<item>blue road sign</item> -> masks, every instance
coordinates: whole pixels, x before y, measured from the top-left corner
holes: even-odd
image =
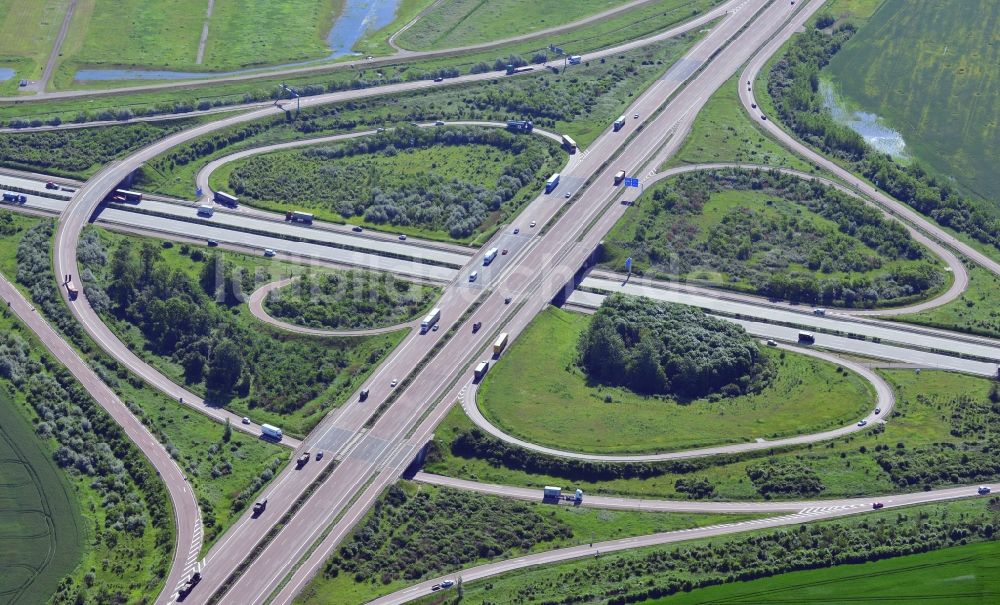
[[[626,272],[631,273],[633,260],[631,257],[628,257],[625,262],[625,268]]]
[[[630,187],[639,188],[639,179],[635,177],[627,177],[623,180],[626,187]]]

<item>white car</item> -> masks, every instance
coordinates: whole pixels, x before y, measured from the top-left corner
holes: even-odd
[[[393,379],[390,384],[390,387],[393,388],[398,385],[398,379]]]
[[[274,257],[276,253],[273,249],[265,249],[264,252],[264,256],[267,257]]]
[[[250,420],[249,418],[244,416],[242,419],[242,424],[246,425],[250,424]]]
[[[536,225],[536,221],[531,221],[529,227],[534,228]]]
[[[768,339],[766,342],[767,346],[775,347],[777,345],[776,341],[772,339]]]
[[[571,192],[566,192],[564,196],[567,199],[571,197]]]
[[[635,113],[634,115],[634,119],[638,119],[639,117],[639,113]]]
[[[862,427],[866,426],[867,424],[867,420],[860,420],[857,424],[857,426]]]
[[[405,241],[407,240],[407,236],[404,234],[400,234],[397,238],[401,241]]]

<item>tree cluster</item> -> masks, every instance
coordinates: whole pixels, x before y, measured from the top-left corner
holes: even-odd
[[[715,392],[731,397],[758,391],[769,383],[775,372],[767,357],[761,354],[758,344],[737,324],[710,317],[700,310],[689,306],[615,294],[606,298],[579,341],[580,363],[591,379],[605,384],[620,385],[643,394],[672,394],[686,398],[699,397]]]
[[[731,281],[746,281],[755,293],[779,299],[810,303],[870,307],[890,302],[902,303],[944,283],[944,274],[934,265],[924,260],[924,251],[899,222],[888,220],[877,210],[831,187],[775,171],[733,170],[684,174],[657,187],[642,210],[629,240],[612,239],[611,246],[623,249],[639,263],[647,264],[654,273],[689,275],[702,270],[727,274]],[[707,229],[699,226],[700,214],[712,194],[725,190],[752,191],[791,201],[838,225],[833,230],[799,214],[767,212],[761,209],[736,207],[728,211],[719,223]],[[882,270],[890,261],[913,261]],[[810,271],[796,269],[802,265]]]
[[[277,333],[241,323],[231,311],[255,285],[255,277],[215,254],[205,256],[197,282],[164,261],[158,248],[148,243],[137,245],[125,238],[112,253],[106,267],[86,266],[97,276],[86,291],[104,289],[107,303],[94,306],[105,316],[138,328],[153,353],[163,356],[183,368],[185,378],[189,384],[204,385],[211,398],[223,402],[233,397],[250,397],[250,405],[281,413],[293,412],[322,394],[334,383],[346,388],[353,373],[367,371],[367,364],[356,359],[355,345],[363,339],[317,339]],[[370,351],[376,361],[384,351]]]
[[[819,72],[855,32],[854,25],[844,24],[827,33],[812,29],[793,40],[784,56],[773,66],[768,81],[768,89],[781,120],[805,141],[821,150],[851,163],[852,168],[874,182],[887,193],[946,226],[967,234],[984,243],[1000,248],[1000,219],[983,206],[962,195],[953,185],[932,175],[916,161],[905,167],[897,163],[888,155],[878,152],[866,144],[863,138],[848,127],[836,123],[824,106],[819,90]]]
[[[387,273],[384,279],[367,272],[348,271],[341,273],[323,274],[316,276],[306,275],[291,286],[270,292],[265,301],[265,308],[271,316],[309,327],[335,329],[358,329],[392,325],[409,319],[421,313],[436,296],[436,289],[398,279]]]
[[[529,503],[444,488],[429,492],[423,489],[411,497],[396,484],[377,502],[366,520],[326,563],[324,575],[336,578],[341,572],[351,574],[355,582],[388,584],[400,580],[415,581],[466,566],[477,561],[492,559],[526,551],[538,544],[572,537],[572,530],[556,518],[541,514]]]
[[[751,481],[760,494],[766,497],[777,495],[811,496],[821,493],[824,488],[820,479],[813,469],[800,460],[786,458],[782,459],[769,459],[747,466],[746,472]]]
[[[237,194],[251,200],[276,200],[308,207],[324,207],[348,219],[358,216],[371,223],[419,227],[448,232],[454,239],[471,236],[492,213],[515,211],[509,204],[526,187],[540,187],[544,175],[539,173],[556,151],[531,137],[519,136],[497,128],[453,127],[429,129],[402,127],[368,138],[352,139],[339,144],[280,154],[271,154],[254,157],[237,167],[230,175],[229,186]],[[436,173],[433,168],[402,178],[390,170],[379,170],[378,160],[385,161],[405,150],[466,146],[483,145],[505,152],[508,161],[496,183],[483,184],[466,181]],[[370,160],[364,163],[335,161],[364,155]]]

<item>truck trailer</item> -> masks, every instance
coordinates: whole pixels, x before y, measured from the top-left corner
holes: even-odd
[[[555,173],[547,180],[545,190],[546,193],[550,193],[558,186],[560,178],[560,173]]]
[[[494,356],[498,356],[503,350],[506,346],[508,341],[508,333],[504,332],[499,335],[493,345],[493,352]]]
[[[618,185],[622,183],[626,175],[624,170],[619,170],[614,176],[614,185]]]
[[[298,222],[306,224],[312,224],[313,220],[313,214],[300,211],[287,211],[285,219],[287,221],[294,222]]]
[[[125,201],[130,202],[141,202],[143,194],[140,192],[122,189],[118,189],[113,192],[117,195],[122,197]]]
[[[616,132],[622,129],[626,122],[626,117],[623,115],[616,119],[613,125],[613,130]]]
[[[423,320],[421,323],[421,332],[422,334],[427,332],[440,320],[441,314],[440,308],[434,308]]]
[[[474,379],[477,381],[481,380],[487,372],[489,367],[489,362],[483,359],[476,367],[474,371]]]
[[[490,264],[496,257],[498,253],[498,248],[492,246],[486,253],[483,258],[483,265],[486,266]]]
[[[545,486],[543,489],[543,499],[560,499],[561,493],[561,487]]]
[[[263,424],[261,427],[262,436],[266,438],[275,440],[276,441],[280,441],[282,438],[282,433],[281,429],[272,425],[267,424]]]
[[[574,139],[567,135],[562,135],[562,145],[571,155],[577,151],[578,147]]]
[[[221,204],[231,207],[236,207],[238,204],[238,198],[232,195],[222,191],[215,191],[214,194],[214,201]]]
[[[802,343],[808,344],[812,344],[815,342],[815,338],[814,334],[810,332],[800,331],[798,334],[798,341]]]

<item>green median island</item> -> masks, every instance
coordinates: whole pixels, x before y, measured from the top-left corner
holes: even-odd
[[[910,236],[901,224],[884,216],[880,211],[828,186],[792,175],[762,170],[721,170],[683,174],[651,186],[608,234],[602,267],[621,271],[628,257],[634,258],[633,271],[649,277],[681,280],[804,304],[860,308],[897,307],[932,298],[945,290],[953,278],[942,262]]]
[[[303,327],[336,330],[359,330],[385,328],[415,319],[427,311],[440,294],[440,288],[398,279],[391,274],[377,274],[370,272],[349,270],[312,275],[306,274],[288,285],[270,291],[263,302],[264,310],[272,317]]]
[[[244,204],[281,212],[294,208],[311,211],[319,219],[362,225],[417,236],[464,242],[472,241],[515,214],[542,190],[545,180],[562,166],[565,156],[554,142],[535,136],[520,136],[500,128],[439,126],[431,129],[406,126],[361,138],[253,156],[222,166],[212,178],[212,187],[236,193]]]
[[[593,317],[550,308],[542,312],[495,365],[480,385],[477,402],[486,419],[508,433],[532,443],[565,450],[603,454],[662,452],[815,432],[851,423],[874,405],[873,389],[860,377],[834,364],[802,354],[762,347],[740,327],[691,307],[612,294]]]
[[[250,292],[273,279],[305,272],[308,267],[279,262],[266,257],[217,251],[213,249],[122,235],[96,229],[85,235],[80,246],[84,286],[91,304],[112,329],[131,349],[167,376],[206,398],[213,405],[223,406],[254,421],[276,425],[290,435],[304,435],[331,410],[342,404],[404,337],[406,330],[362,337],[322,337],[292,333],[263,323],[252,315],[246,302]]]

